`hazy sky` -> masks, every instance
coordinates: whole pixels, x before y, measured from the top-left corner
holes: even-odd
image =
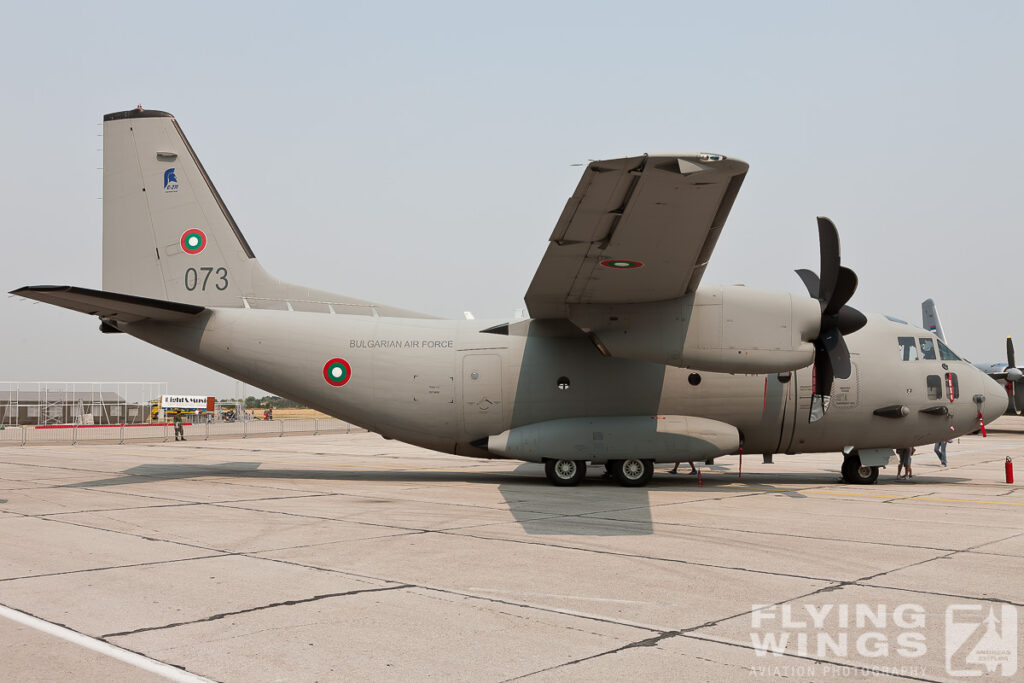
[[[751,168],[703,281],[803,292],[793,268],[818,266],[815,215],[831,216],[841,231],[844,264],[858,272],[861,284],[851,305],[920,322],[920,301],[935,297],[952,347],[973,360],[1000,359],[1007,333],[1024,340],[1017,234],[1021,227],[1024,148],[1024,2],[674,2],[658,3],[392,3],[6,3],[0,37],[3,72],[0,283],[5,291],[27,284],[101,285],[101,115],[141,105],[174,112],[262,264],[280,279],[454,318],[471,309],[478,318],[510,316],[521,302],[554,224],[587,159],[671,151],[712,151],[743,158]],[[163,380],[174,392],[231,395],[237,382],[123,335],[101,335],[94,317],[3,296],[0,380]]]

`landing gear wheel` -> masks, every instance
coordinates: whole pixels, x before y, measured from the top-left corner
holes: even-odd
[[[845,459],[842,466],[842,473],[844,480],[848,483],[861,485],[872,484],[878,479],[879,468],[876,466],[863,466],[860,461],[859,456],[854,455]]]
[[[586,461],[577,461],[565,459],[558,460],[550,459],[545,461],[545,472],[547,477],[552,484],[556,486],[577,486],[585,477],[587,468]]]
[[[654,471],[654,464],[652,460],[629,459],[613,461],[609,463],[613,476],[621,486],[638,487],[646,485],[652,478]]]

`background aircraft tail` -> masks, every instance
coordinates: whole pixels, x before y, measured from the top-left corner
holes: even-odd
[[[168,112],[138,109],[109,114],[104,117],[103,222],[103,287],[105,291],[213,307],[253,308],[410,317],[430,316],[286,283],[270,276],[259,264],[252,250],[174,117]]]
[[[946,341],[934,301],[930,298],[922,302],[922,324],[923,328],[932,332],[942,341]]]

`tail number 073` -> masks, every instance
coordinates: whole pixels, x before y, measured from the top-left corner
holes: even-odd
[[[226,290],[228,286],[228,272],[226,268],[201,267],[197,269],[190,267],[185,272],[184,282],[186,290],[191,291],[199,290],[206,291],[208,287],[215,288],[220,291]],[[214,277],[211,283],[211,274]]]

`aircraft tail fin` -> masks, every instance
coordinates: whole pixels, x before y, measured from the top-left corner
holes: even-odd
[[[258,263],[251,248],[177,122],[171,113],[140,108],[104,115],[103,208],[103,290],[139,296],[206,306],[425,317],[429,316],[287,283],[270,276]]]
[[[930,298],[922,302],[922,324],[923,328],[932,332],[942,341],[946,342],[936,306],[933,300]]]

